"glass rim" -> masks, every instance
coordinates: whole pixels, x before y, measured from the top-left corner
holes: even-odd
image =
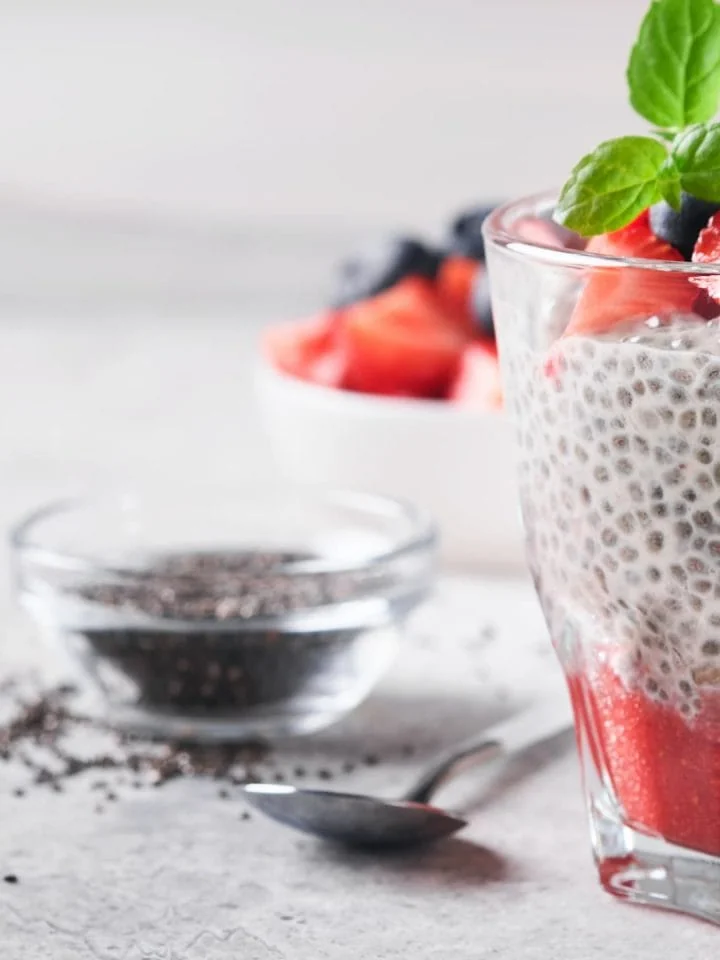
[[[313,489],[289,484],[269,485],[262,488],[250,488],[263,495],[295,490],[322,505],[350,507],[365,515],[393,512],[396,518],[407,523],[409,529],[388,546],[371,552],[356,560],[347,559],[337,560],[323,557],[280,562],[272,568],[275,575],[282,576],[335,574],[369,569],[401,560],[407,556],[425,552],[432,553],[437,546],[438,534],[434,520],[423,508],[400,498],[361,491],[336,488]],[[10,528],[8,536],[10,547],[18,562],[33,560],[51,569],[79,572],[93,572],[125,583],[136,580],[142,575],[136,566],[109,562],[100,551],[85,552],[57,546],[37,533],[46,521],[95,508],[122,509],[123,500],[129,497],[140,503],[147,500],[147,493],[135,490],[122,492],[112,491],[95,495],[60,498],[45,503],[25,514]],[[195,575],[187,575],[190,581]]]
[[[669,261],[629,257],[620,257],[567,248],[559,248],[522,237],[514,227],[515,223],[523,217],[533,216],[537,218],[539,210],[554,206],[558,195],[558,190],[548,190],[525,196],[498,206],[487,218],[482,226],[486,243],[520,258],[526,258],[552,266],[564,266],[576,269],[599,268],[613,269],[632,268],[685,276],[720,276],[720,264],[699,264],[687,261]]]

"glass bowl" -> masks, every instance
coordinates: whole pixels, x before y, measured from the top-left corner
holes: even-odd
[[[363,700],[392,661],[402,621],[426,597],[434,578],[435,536],[432,524],[421,511],[391,499],[350,492],[327,492],[287,486],[238,490],[166,490],[49,504],[21,522],[11,534],[19,596],[53,646],[71,654],[100,692],[111,723],[142,734],[202,740],[244,739],[311,732],[333,723]]]

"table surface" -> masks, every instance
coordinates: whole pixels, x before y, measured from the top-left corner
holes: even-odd
[[[9,768],[0,768],[0,874],[16,873],[18,885],[0,884],[0,943],[11,960],[184,960],[414,957],[418,960],[571,960],[653,958],[660,954],[702,959],[717,950],[718,932],[697,922],[616,903],[599,889],[592,867],[574,750],[566,742],[530,753],[500,772],[490,791],[479,791],[472,777],[459,786],[471,813],[471,825],[458,837],[426,851],[381,857],[340,852],[259,819],[243,820],[241,798],[220,799],[216,784],[199,780],[175,782],[160,790],[123,793],[99,815],[88,782],[78,782],[61,795],[36,788],[20,799],[12,795]],[[129,484],[151,475],[156,479],[223,477],[229,483],[270,470],[252,405],[251,372],[253,325],[222,317],[139,314],[85,317],[79,308],[74,319],[6,317],[0,325],[0,520],[4,527],[39,500],[86,485]],[[299,761],[311,772],[329,768],[338,786],[386,791],[402,787],[433,750],[512,712],[557,684],[558,673],[529,584],[524,581],[445,577],[434,599],[412,624],[396,667],[368,701],[340,725],[309,739],[275,745],[272,770],[290,772]],[[41,658],[33,633],[2,586],[3,658],[8,666]],[[343,760],[360,760],[371,750],[381,763],[342,775]],[[417,748],[410,758],[401,749],[409,741]]]

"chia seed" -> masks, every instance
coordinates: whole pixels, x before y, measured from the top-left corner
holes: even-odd
[[[157,555],[133,579],[83,584],[75,591],[93,613],[74,633],[94,661],[94,673],[111,698],[122,699],[153,713],[205,719],[228,718],[245,710],[282,704],[308,692],[319,677],[346,676],[352,672],[356,643],[364,632],[363,626],[323,626],[315,615],[311,625],[303,624],[303,614],[368,595],[380,585],[383,574],[303,572],[302,565],[317,559],[307,554],[255,552],[233,553],[195,553]]]
[[[122,795],[120,787],[129,772],[134,773],[129,785],[133,790],[162,787],[178,778],[209,777],[231,784],[240,784],[257,777],[252,767],[267,754],[267,748],[258,743],[203,745],[174,742],[162,743],[141,740],[119,733],[99,719],[79,712],[75,705],[75,691],[67,686],[29,694],[18,684],[18,689],[0,700],[4,715],[10,716],[0,728],[0,743],[3,747],[3,763],[16,765],[27,772],[29,784],[12,788],[13,796],[25,797],[31,789],[60,791],[69,780],[85,778],[89,797],[102,793],[101,801],[94,807],[99,813],[105,810],[104,804],[119,801]],[[91,734],[94,751],[87,753],[87,734]]]

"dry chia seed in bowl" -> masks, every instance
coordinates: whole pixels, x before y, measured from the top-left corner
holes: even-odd
[[[433,576],[434,539],[431,527],[419,513],[394,501],[354,494],[323,494],[293,491],[237,493],[225,503],[217,496],[108,501],[54,506],[35,514],[16,529],[13,539],[20,596],[53,645],[71,654],[102,693],[111,721],[121,728],[159,736],[222,740],[314,731],[340,718],[366,696],[392,660],[402,622],[427,593]],[[206,526],[201,514],[209,501]]]

